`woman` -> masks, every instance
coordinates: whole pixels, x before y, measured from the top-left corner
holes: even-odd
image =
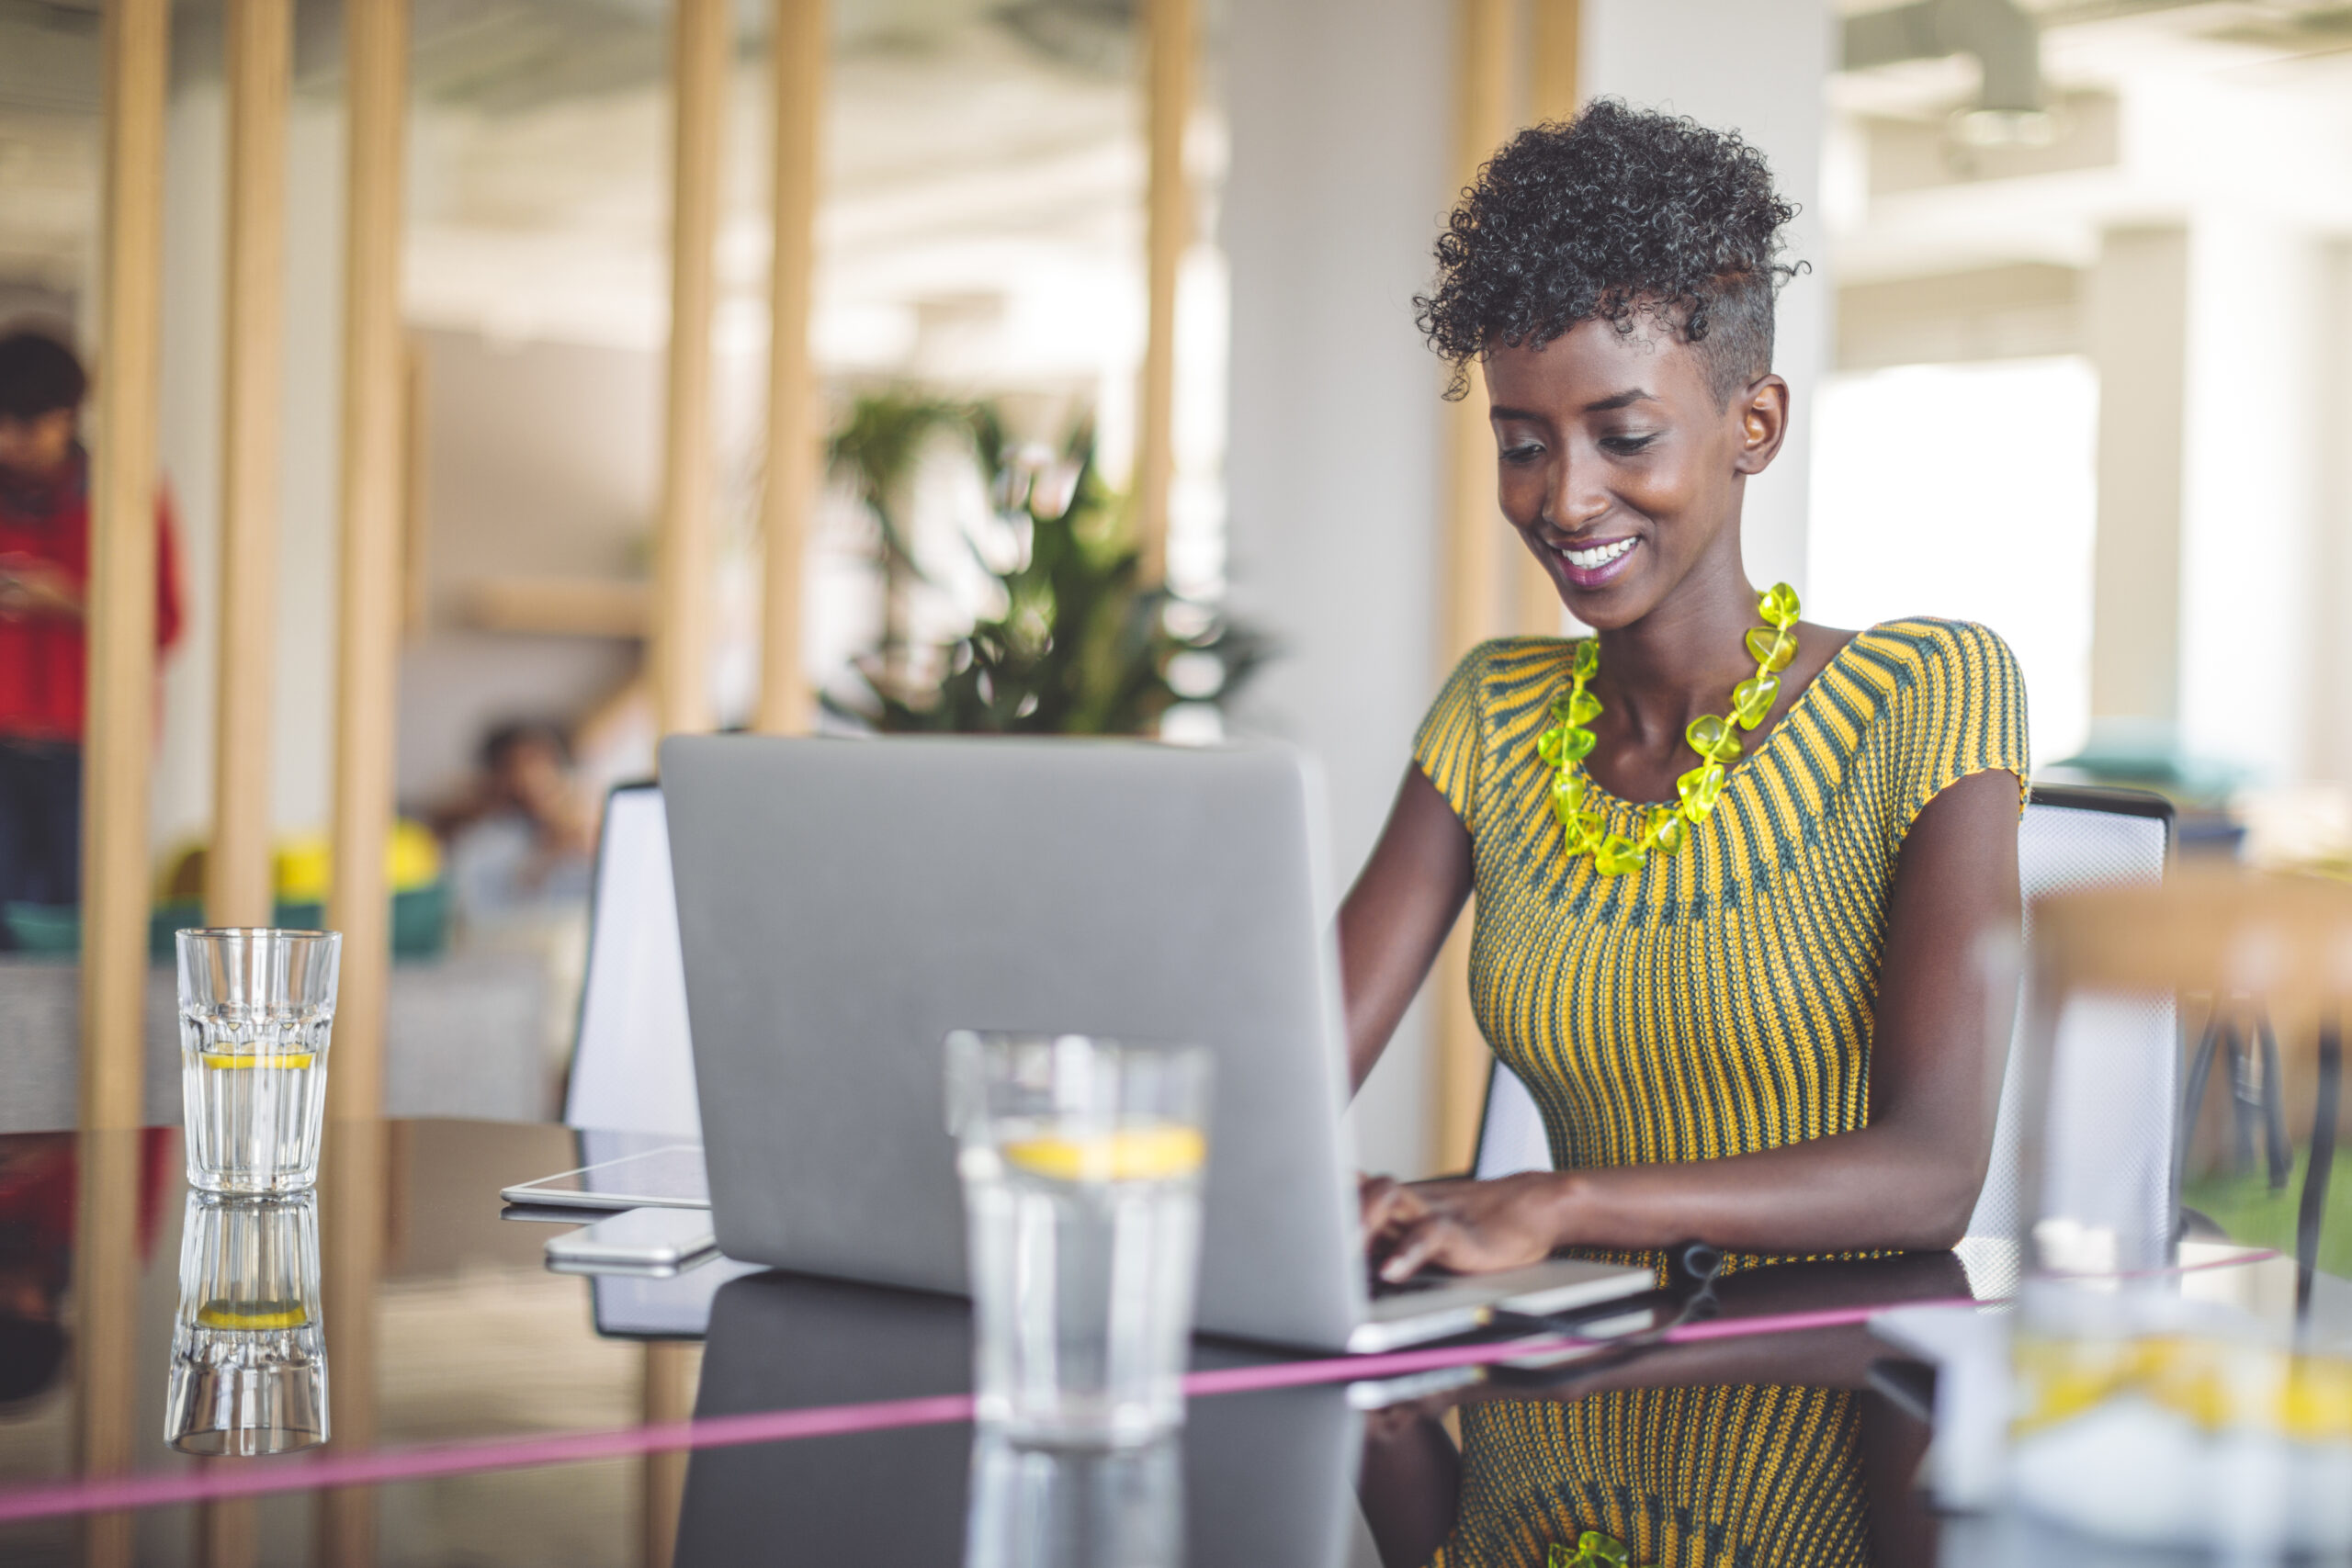
[[[1751,1257],[1947,1247],[1960,1237],[1985,1171],[2001,1064],[1977,963],[1979,933],[2018,923],[2016,832],[2027,765],[2024,688],[2007,646],[1979,626],[1910,618],[1852,633],[1796,620],[1793,594],[1759,594],[1742,567],[1743,486],[1773,461],[1788,434],[1790,389],[1770,367],[1782,226],[1791,216],[1759,155],[1737,137],[1602,100],[1573,121],[1524,131],[1481,172],[1438,243],[1439,279],[1418,309],[1430,344],[1488,387],[1502,511],[1594,642],[1505,637],[1469,653],[1426,718],[1384,833],[1342,908],[1339,933],[1354,1079],[1369,1073],[1463,906],[1476,893],[1471,995],[1482,1032],[1539,1101],[1557,1170],[1489,1181],[1366,1182],[1364,1222],[1383,1275],[1513,1268],[1565,1247],[1631,1254],[1696,1237]]]

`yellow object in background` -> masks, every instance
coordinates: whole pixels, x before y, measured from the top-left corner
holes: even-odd
[[[312,832],[281,840],[274,855],[274,889],[276,897],[285,903],[323,903],[331,890],[331,847],[327,836]],[[440,880],[441,862],[439,844],[426,827],[408,818],[396,821],[387,850],[387,873],[394,893],[429,886]]]

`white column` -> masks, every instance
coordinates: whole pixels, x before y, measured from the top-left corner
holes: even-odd
[[[2327,250],[2315,236],[2251,211],[2199,212],[2190,231],[2180,567],[2179,716],[2181,740],[2190,754],[2225,757],[2276,783],[2306,777],[2314,753],[2309,724],[2315,685],[2342,679],[2340,671],[2319,671],[2314,632],[2321,587],[2313,570],[2324,453],[2341,446],[2324,436],[2319,416],[2329,376],[2339,373],[2324,350],[2319,324],[2327,315]]]
[[[2086,337],[2099,376],[2097,541],[2095,547],[2091,699],[2095,733],[2121,743],[2136,729],[2153,739],[2169,730],[2178,714],[2177,682],[2180,624],[2181,523],[2187,357],[2188,248],[2187,231],[2177,226],[2108,231],[2085,294]]]
[[[1585,0],[1582,71],[1585,97],[1614,94],[1634,105],[1690,116],[1710,128],[1736,130],[1768,157],[1781,194],[1802,209],[1788,233],[1791,257],[1807,261],[1812,270],[1791,282],[1779,299],[1775,366],[1793,390],[1790,437],[1771,468],[1747,486],[1744,531],[1747,571],[1759,584],[1785,579],[1803,590],[1810,491],[1812,394],[1827,367],[1833,305],[1826,234],[1819,221],[1820,168],[1826,130],[1823,84],[1832,65],[1834,8],[1820,0]]]
[[[1290,0],[1237,6],[1228,13],[1226,69],[1234,151],[1224,201],[1224,238],[1232,275],[1229,568],[1234,608],[1279,637],[1284,649],[1237,716],[1240,728],[1291,738],[1321,758],[1329,791],[1333,881],[1343,889],[1370,848],[1408,757],[1411,731],[1435,691],[1433,626],[1442,517],[1440,367],[1412,325],[1410,297],[1427,283],[1451,175],[1453,21],[1449,7],[1407,0]],[[1427,1049],[1419,1019],[1408,1021],[1357,1101],[1358,1156],[1369,1168],[1419,1174],[1426,1158]]]

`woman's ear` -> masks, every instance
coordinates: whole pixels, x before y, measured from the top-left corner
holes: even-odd
[[[1762,472],[1775,457],[1786,438],[1791,396],[1787,383],[1776,374],[1769,374],[1748,386],[1736,410],[1740,424],[1738,448],[1734,469],[1744,476]]]

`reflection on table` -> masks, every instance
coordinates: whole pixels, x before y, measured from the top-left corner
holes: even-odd
[[[1926,1513],[1914,1489],[1928,1430],[1872,1383],[1890,1348],[1849,1325],[1668,1345],[1548,1368],[1499,1368],[1470,1386],[1355,1392],[1361,1403],[1409,1400],[1361,1416],[1345,1383],[1195,1397],[1174,1447],[1109,1457],[995,1447],[960,1421],[749,1446],[481,1471],[369,1487],[0,1525],[0,1562],[621,1564],[763,1561],[1155,1564],[1260,1562],[1322,1568],[1503,1562],[1538,1568],[1593,1530],[1623,1543],[1631,1562],[1922,1563],[1944,1561],[2084,1562],[2011,1534],[1984,1544]],[[579,1164],[579,1134],[548,1126],[400,1121],[329,1132],[327,1176],[314,1209],[246,1213],[187,1203],[172,1134],[0,1137],[0,1351],[20,1348],[0,1396],[0,1495],[115,1466],[134,1475],[302,1474],[312,1455],[260,1453],[306,1429],[305,1401],[256,1392],[245,1400],[171,1403],[175,1370],[266,1341],[272,1368],[333,1361],[316,1386],[327,1456],[363,1456],[475,1438],[529,1444],[545,1435],[967,1392],[970,1319],[962,1301],[712,1265],[672,1280],[583,1279],[547,1272],[541,1248],[552,1227],[502,1219],[499,1188]],[[1753,1269],[1720,1282],[1724,1320],[1968,1295],[1959,1262],[1937,1256]],[[1290,1359],[1279,1352],[1200,1341],[1196,1367],[1262,1367]],[[199,1430],[257,1457],[194,1459],[171,1441]]]

